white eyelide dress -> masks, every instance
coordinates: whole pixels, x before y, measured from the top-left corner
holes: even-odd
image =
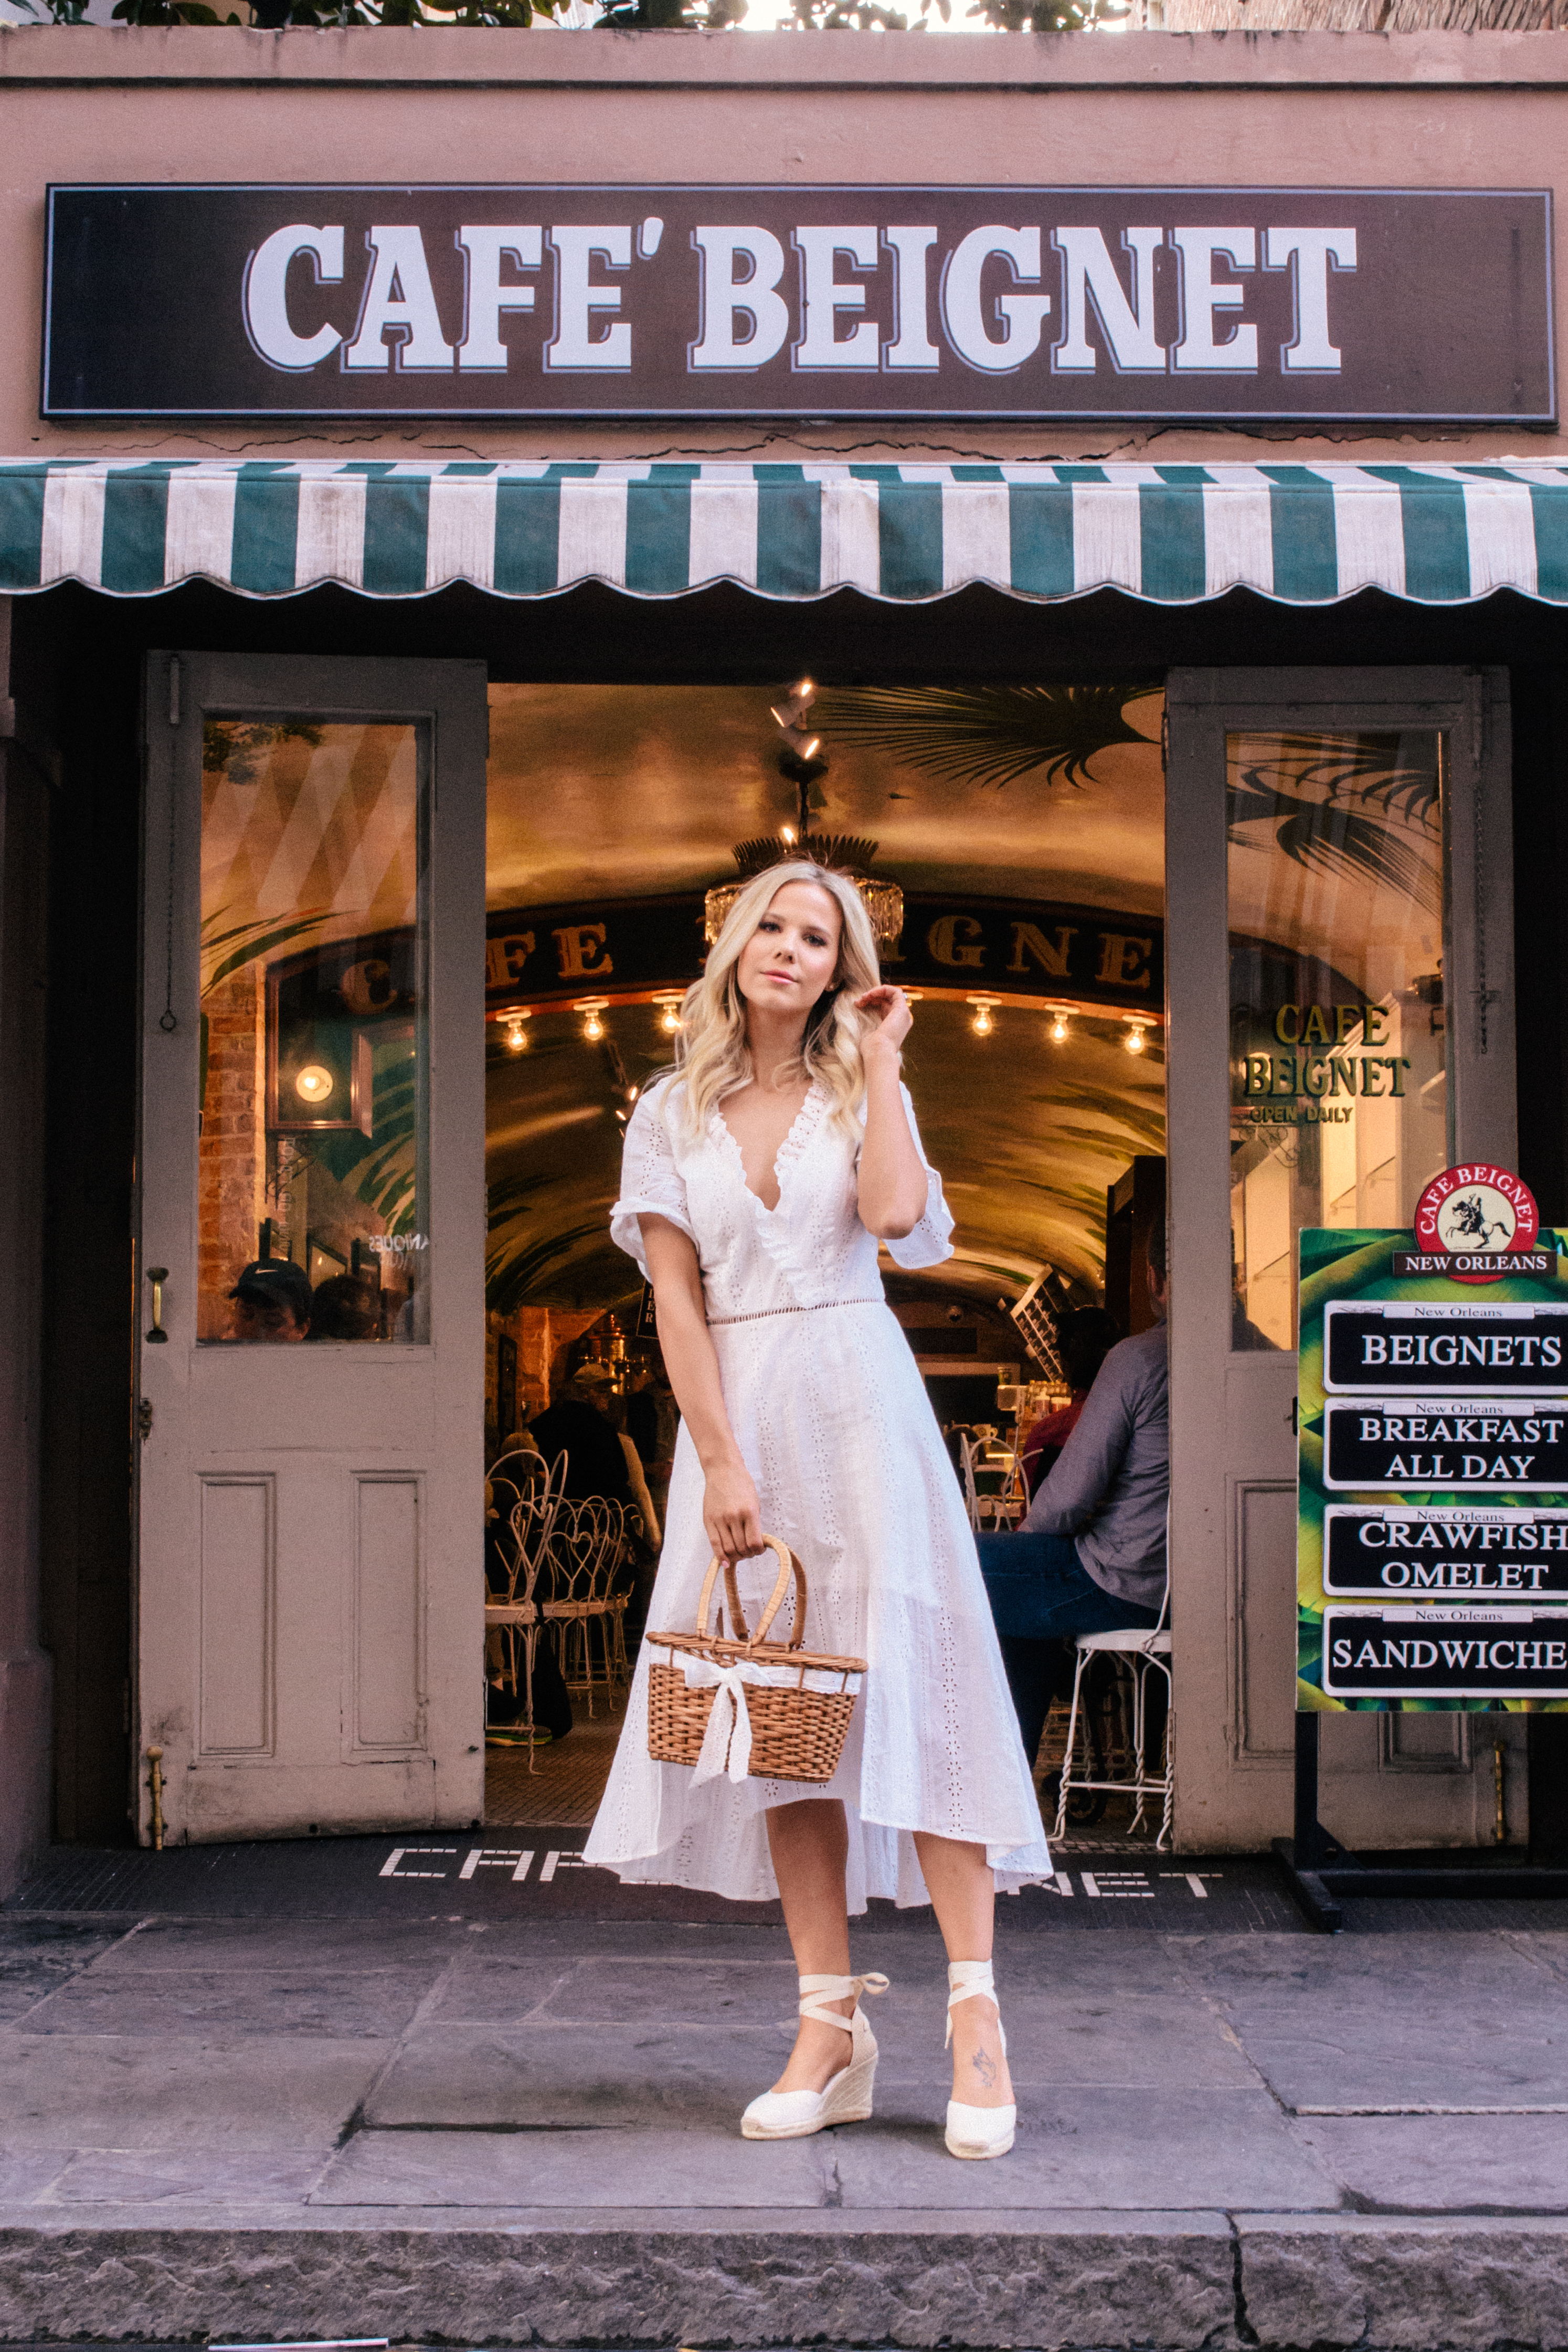
[[[815,1795],[843,1800],[849,1828],[848,1902],[858,1913],[871,1895],[914,1906],[928,1900],[910,1833],[918,1830],[985,1845],[1000,1888],[1044,1879],[1051,1867],[962,1495],[908,1341],[882,1297],[878,1246],[858,1215],[858,1143],[832,1120],[826,1090],[814,1085],[776,1160],[780,1201],[772,1212],[747,1188],[740,1149],[717,1110],[697,1140],[684,1134],[682,1081],[659,1080],[639,1100],[628,1128],[612,1237],[645,1267],[638,1214],[659,1214],[689,1235],[697,1248],[729,1419],[759,1494],[763,1524],[800,1555],[811,1587],[806,1646],[868,1661],[837,1773],[824,1785],[719,1777],[695,1785],[692,1767],[654,1763],[647,1753],[647,1692],[651,1647],[641,1649],[621,1742],[583,1859],[630,1881],[679,1885],[744,1901],[775,1896],[764,1810]],[[710,1552],[702,1528],[703,1475],[684,1424],[677,1441],[663,1549],[647,1623],[660,1632],[691,1626]],[[925,1214],[909,1237],[887,1244],[901,1267],[932,1266],[951,1255],[952,1218],[932,1170]],[[776,1574],[773,1554],[741,1564],[739,1587],[752,1625]]]

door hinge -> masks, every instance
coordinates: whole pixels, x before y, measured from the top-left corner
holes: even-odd
[[[178,656],[170,656],[168,667],[168,726],[178,729],[181,723],[181,664]]]
[[[153,1434],[154,1417],[153,1402],[150,1398],[143,1397],[138,1402],[137,1424],[141,1439],[144,1442]]]

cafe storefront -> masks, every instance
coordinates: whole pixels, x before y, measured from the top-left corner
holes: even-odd
[[[15,331],[1,367],[0,587],[9,617],[4,962],[11,1506],[0,1585],[1,1768],[18,1800],[9,1848],[152,1835],[151,1749],[168,1837],[194,1841],[479,1826],[487,1817],[482,1503],[489,1458],[551,1396],[552,1356],[601,1322],[629,1338],[639,1302],[604,1232],[622,1128],[700,965],[711,893],[804,829],[879,891],[889,970],[919,998],[910,1079],[959,1222],[951,1268],[889,1287],[942,1418],[972,1425],[1050,1378],[1053,1320],[1099,1299],[1135,1319],[1134,1264],[1162,1216],[1171,1249],[1174,1840],[1187,1853],[1257,1850],[1289,1828],[1295,1706],[1296,1233],[1400,1226],[1430,1178],[1462,1157],[1521,1171],[1550,1222],[1568,1217],[1568,935],[1561,903],[1568,470],[1555,394],[1553,37],[1219,38],[244,32],[79,27],[0,37],[0,123],[16,155],[0,285]],[[1524,1845],[1544,1853],[1564,1802],[1563,1709],[1323,1706],[1323,1818],[1363,1847]],[[310,1345],[237,1346],[230,1292],[249,1260],[299,1265],[314,1306]]]

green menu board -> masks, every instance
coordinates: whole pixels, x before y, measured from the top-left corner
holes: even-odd
[[[1542,1231],[1535,1244],[1541,1268],[1484,1282],[1394,1270],[1417,1252],[1413,1232],[1305,1228],[1300,1234],[1298,1540],[1298,1710],[1568,1711],[1568,1235]]]

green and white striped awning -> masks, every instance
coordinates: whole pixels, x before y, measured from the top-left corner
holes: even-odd
[[[814,598],[845,586],[881,599],[918,602],[980,582],[1017,596],[1053,601],[1111,588],[1162,604],[1197,602],[1240,585],[1289,604],[1324,604],[1372,586],[1422,604],[1462,603],[1506,587],[1547,601],[1568,601],[1568,465],[1534,460],[1470,465],[886,465],[174,460],[132,464],[85,459],[0,463],[0,593],[37,591],[69,580],[120,595],[148,595],[197,579],[258,597],[283,596],[331,582],[375,597],[417,596],[460,581],[505,597],[543,596],[591,580],[641,596],[672,596],[722,580],[781,599]]]

